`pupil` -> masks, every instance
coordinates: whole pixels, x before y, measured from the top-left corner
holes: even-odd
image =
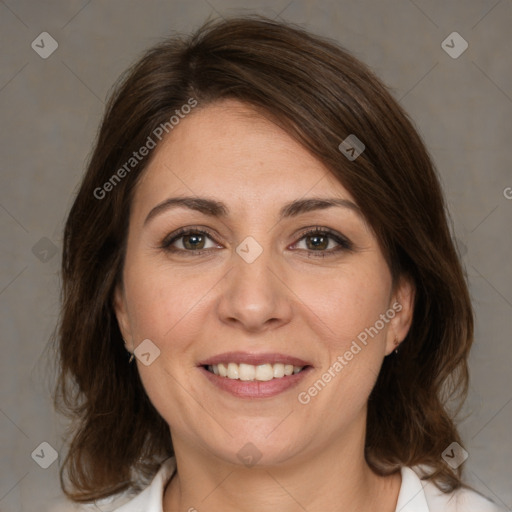
[[[199,248],[197,244],[201,244],[202,240],[202,235],[186,235],[184,238],[184,245],[186,248],[195,249],[202,248],[202,244]]]
[[[312,242],[313,247],[316,248],[325,248],[326,246],[325,241],[326,243],[326,237],[324,236],[314,235],[309,238]]]

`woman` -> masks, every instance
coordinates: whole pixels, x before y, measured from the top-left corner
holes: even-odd
[[[467,456],[446,402],[466,395],[467,359],[473,336],[473,316],[466,283],[449,231],[443,197],[433,165],[411,122],[376,77],[361,63],[335,45],[295,27],[261,18],[242,18],[207,24],[187,40],[172,39],[149,50],[124,78],[109,103],[87,171],[66,223],[63,262],[63,311],[60,329],[61,374],[55,401],[75,419],[61,478],[64,491],[76,503],[93,502],[105,511],[109,500],[118,511],[268,510],[495,511],[496,506],[463,484],[462,467]]]

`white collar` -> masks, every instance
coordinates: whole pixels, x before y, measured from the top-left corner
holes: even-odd
[[[176,467],[175,457],[172,457],[165,460],[154,477],[150,485],[145,488],[142,492],[120,507],[113,510],[113,512],[163,512],[163,498],[165,486],[175,471]]]
[[[396,506],[395,512],[429,512],[429,508],[427,502],[424,490],[424,484],[413,469],[404,466],[401,469],[402,482]]]
[[[174,457],[165,460],[149,486],[145,488],[142,492],[120,507],[115,509],[115,512],[163,512],[162,504],[165,486],[176,469],[176,465]],[[429,512],[429,510],[424,490],[424,485],[414,470],[408,467],[401,467],[401,473],[402,481],[395,512]]]

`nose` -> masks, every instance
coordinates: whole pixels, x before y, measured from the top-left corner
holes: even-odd
[[[218,306],[218,314],[221,321],[232,326],[236,326],[250,332],[261,332],[284,325],[291,320],[293,305],[293,293],[286,285],[285,275],[279,262],[269,249],[264,249],[254,261],[245,258],[233,251],[231,268],[223,280]]]

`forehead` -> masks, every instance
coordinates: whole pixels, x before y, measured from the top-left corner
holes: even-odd
[[[160,202],[170,194],[203,195],[207,194],[232,202],[265,201],[268,206],[280,204],[303,196],[325,194],[351,200],[350,194],[323,164],[281,128],[253,108],[235,100],[225,100],[199,109],[184,118],[166,137],[156,149],[138,185],[134,200],[136,204]]]

